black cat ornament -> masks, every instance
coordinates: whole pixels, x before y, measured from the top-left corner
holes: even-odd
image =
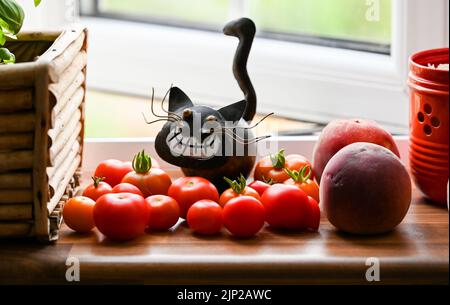
[[[234,75],[245,96],[244,100],[217,110],[206,106],[195,105],[181,89],[174,87],[169,90],[169,108],[165,116],[157,116],[162,120],[168,120],[156,137],[155,146],[158,155],[167,162],[180,167],[186,176],[199,176],[208,179],[221,191],[228,187],[223,177],[235,179],[242,174],[247,177],[253,168],[256,157],[256,143],[268,136],[255,138],[251,129],[258,125],[250,126],[249,124],[255,116],[257,104],[256,94],[247,71],[247,63],[256,30],[255,25],[250,19],[244,18],[230,22],[226,25],[223,31],[225,35],[239,37],[239,44],[236,51],[233,66]],[[153,98],[152,101],[152,113],[153,112]]]

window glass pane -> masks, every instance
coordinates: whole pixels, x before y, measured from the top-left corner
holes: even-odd
[[[248,16],[256,21],[259,31],[259,35],[270,38],[366,51],[390,54],[391,28],[391,0],[223,0],[98,0],[100,14],[123,19],[132,19],[183,27],[218,30],[230,19],[231,11],[235,15]]]
[[[385,0],[274,0],[248,0],[248,5],[249,15],[256,21],[260,29],[271,32],[308,35],[326,38],[340,39],[385,44],[390,44],[391,36],[391,0]]]
[[[137,17],[146,17],[150,19],[155,19],[169,23],[175,22],[179,23],[184,22],[200,25],[206,25],[219,26],[226,22],[229,16],[229,12],[230,0],[126,0],[100,0],[100,9],[102,13],[110,13],[122,15],[129,15]]]

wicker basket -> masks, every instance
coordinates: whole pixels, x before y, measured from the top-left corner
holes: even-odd
[[[79,26],[73,26],[64,31],[52,33],[46,32],[22,33],[16,41],[9,41],[6,46],[16,55],[17,63],[12,65],[0,65],[0,237],[36,237],[41,241],[49,242],[57,239],[60,225],[62,220],[61,213],[64,202],[76,192],[79,185],[80,170],[82,154],[84,126],[84,110],[87,51],[87,30]]]

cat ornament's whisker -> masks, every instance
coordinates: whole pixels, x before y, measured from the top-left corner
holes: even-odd
[[[272,112],[266,115],[262,118],[255,124],[253,126],[245,127],[239,126],[221,127],[224,129],[243,129],[248,130],[256,128],[256,127],[269,117],[275,114]]]
[[[164,116],[160,115],[157,114],[154,109],[154,99],[155,91],[153,87],[152,88],[151,105],[151,112],[155,117],[160,118],[171,118],[177,120],[177,119],[181,120],[181,117],[173,113],[167,112],[168,113],[167,117],[165,114]],[[166,95],[164,98],[165,99],[167,95],[167,92]]]
[[[144,120],[148,125],[153,124],[159,122],[167,122],[169,121],[175,123],[176,121],[175,119],[171,118],[163,118],[152,121],[149,121],[146,117],[144,113],[142,111],[142,115],[144,119]]]
[[[171,112],[167,110],[164,108],[164,104],[168,95],[173,87],[173,85],[172,83],[169,89],[164,96],[161,102],[161,107],[162,111],[169,115],[170,115],[174,116],[180,120],[182,120],[181,116],[173,112]]]
[[[250,140],[242,138],[237,135],[233,133],[230,134],[230,133],[226,131],[225,134],[227,136],[231,138],[238,143],[244,145],[254,144],[271,137],[271,135],[261,136]]]

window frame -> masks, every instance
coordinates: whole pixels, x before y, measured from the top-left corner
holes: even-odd
[[[337,118],[359,117],[376,120],[393,133],[406,133],[408,128],[408,99],[406,82],[408,73],[408,55],[421,49],[448,46],[448,2],[444,0],[425,1],[421,0],[393,0],[391,56],[350,50],[340,49],[259,38],[255,42],[249,62],[249,72],[259,97],[259,111],[268,113],[274,111],[279,115],[291,118],[324,123]],[[184,89],[195,101],[215,106],[222,106],[241,99],[242,95],[231,73],[231,65],[237,41],[216,33],[187,29],[177,29],[169,27],[99,18],[83,17],[82,21],[91,31],[88,87],[122,93],[148,96],[153,86],[161,97],[172,83]],[[132,57],[138,64],[127,62],[127,57]],[[203,89],[206,82],[209,90]],[[113,62],[114,71],[110,71]]]
[[[311,35],[298,33],[294,34],[263,30],[258,30],[257,37],[269,39],[314,45],[368,52],[387,55],[390,55],[390,44],[385,44],[345,39]],[[125,21],[145,23],[153,25],[168,26],[185,28],[195,30],[218,32],[219,29],[214,26],[206,24],[201,24],[194,22],[172,20],[160,17],[145,16],[134,15],[112,12],[105,12],[101,10],[100,0],[89,0],[92,2],[87,9],[80,9],[83,16],[118,20]],[[230,18],[238,17],[246,14],[247,0],[230,0]]]

